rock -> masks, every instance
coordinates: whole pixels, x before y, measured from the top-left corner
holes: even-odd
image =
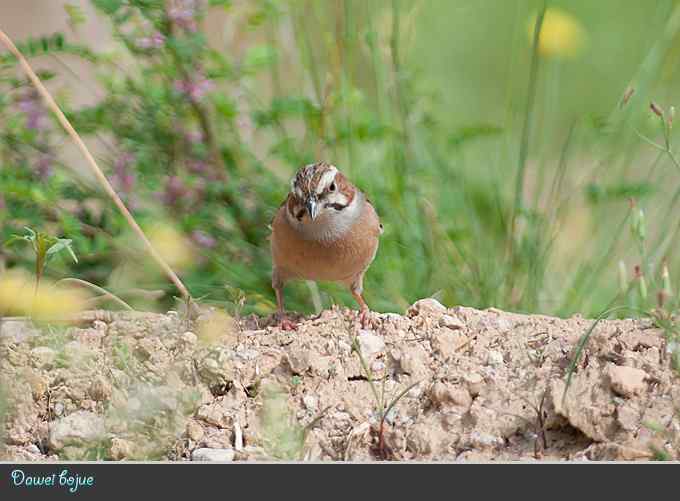
[[[499,316],[496,320],[496,325],[499,331],[499,332],[504,333],[508,331],[512,328],[512,324],[508,319],[503,316]]]
[[[432,453],[433,447],[432,448],[433,440],[431,436],[432,432],[428,426],[421,424],[422,425],[417,425],[412,428],[406,439],[406,445],[409,450],[420,456],[427,455]]]
[[[617,408],[617,421],[624,430],[629,431],[635,431],[638,427],[640,423],[640,410],[629,402],[625,403],[627,404],[622,405]]]
[[[470,395],[474,397],[479,395],[484,382],[483,378],[480,374],[476,373],[466,374],[463,378],[467,386]]]
[[[29,370],[26,376],[26,380],[30,386],[32,395],[35,401],[39,401],[45,394],[47,392],[48,386],[46,379],[38,373]]]
[[[192,332],[189,331],[185,332],[181,335],[181,340],[185,343],[191,345],[195,344],[196,343],[198,339],[197,335]]]
[[[487,365],[495,367],[499,367],[503,366],[504,362],[503,356],[500,352],[493,350],[489,350],[487,357]]]
[[[103,376],[99,375],[92,382],[89,389],[89,396],[96,401],[103,401],[107,400],[111,397],[113,390],[112,386]]]
[[[472,399],[467,389],[459,386],[455,386],[441,382],[436,382],[431,388],[429,394],[432,401],[439,406],[450,406],[459,407],[462,411],[467,411],[470,407],[472,403]]]
[[[305,395],[302,400],[304,405],[307,410],[312,411],[316,411],[318,407],[318,402],[317,398],[311,395]]]
[[[194,420],[188,420],[186,428],[186,436],[195,442],[199,442],[203,438],[205,433],[202,426]]]
[[[48,347],[44,346],[38,346],[30,351],[31,358],[33,362],[34,366],[40,369],[53,367],[57,355],[56,351]]]
[[[96,414],[88,411],[78,411],[58,420],[52,425],[49,436],[48,443],[51,449],[59,450],[68,445],[88,445],[89,443],[96,442],[104,438],[106,433],[104,419]]]
[[[385,343],[382,337],[374,334],[367,330],[361,330],[358,335],[358,340],[362,355],[366,358],[370,358],[383,351],[385,347]]]
[[[426,379],[432,374],[429,365],[429,361],[430,355],[420,346],[415,346],[408,349],[399,348],[390,350],[390,357],[394,363],[398,368],[397,370],[409,375],[419,380]]]
[[[233,449],[229,448],[217,449],[204,448],[194,449],[191,456],[192,461],[205,461],[226,462],[230,462],[234,460],[235,452]]]
[[[631,367],[623,366],[618,366],[611,364],[608,368],[608,373],[610,380],[611,389],[616,393],[624,397],[629,398],[635,395],[643,394],[646,388],[645,379],[648,375],[645,371]]]
[[[446,307],[434,298],[426,298],[418,301],[408,308],[407,313],[407,317],[414,317],[422,314],[439,315],[446,313]]]
[[[133,456],[133,444],[126,440],[115,437],[111,442],[110,453],[112,460],[119,460],[128,459]]]
[[[448,329],[443,329],[438,331],[432,339],[431,344],[433,349],[441,354],[444,358],[448,358],[452,356],[460,349],[469,343],[468,337],[459,332],[452,331]]]
[[[484,449],[493,448],[504,445],[504,440],[500,437],[495,436],[490,434],[481,432],[475,430],[470,434],[469,441],[471,446],[477,449]]]
[[[456,330],[463,329],[466,325],[456,316],[447,314],[442,316],[439,320],[439,325],[452,330]]]
[[[296,375],[302,375],[310,368],[310,359],[308,350],[298,349],[291,349],[286,354],[284,360],[291,372]]]
[[[241,452],[244,447],[243,432],[239,422],[235,421],[233,426],[234,444],[234,448],[237,452]]]
[[[198,373],[202,380],[211,388],[218,386],[225,386],[233,381],[234,377],[234,371],[232,362],[230,357],[231,351],[224,347],[217,347],[208,351],[198,363]]]
[[[209,424],[222,428],[231,428],[232,424],[232,415],[218,402],[202,405],[197,412],[196,417],[204,421]]]

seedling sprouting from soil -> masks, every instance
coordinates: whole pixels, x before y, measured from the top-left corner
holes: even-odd
[[[359,340],[357,336],[353,336],[352,341],[352,351],[357,354],[364,374],[370,386],[374,399],[378,415],[378,425],[377,434],[378,442],[376,447],[374,453],[378,459],[385,460],[392,459],[394,455],[392,449],[385,443],[385,424],[387,417],[402,398],[412,389],[418,385],[422,381],[417,381],[409,385],[395,396],[389,403],[387,403],[385,391],[385,378],[382,378],[382,383],[380,393],[375,385],[375,379],[372,371],[369,367],[361,351]]]
[[[69,253],[73,260],[77,263],[78,259],[72,247],[72,240],[53,237],[44,233],[35,231],[28,227],[25,227],[27,234],[23,235],[13,235],[5,244],[10,245],[16,242],[29,242],[35,255],[35,293],[37,294],[46,267],[51,258],[61,252],[65,251]]]
[[[262,411],[261,415],[264,445],[265,450],[274,458],[285,460],[301,460],[304,454],[306,441],[310,431],[323,417],[330,407],[326,407],[314,417],[310,423],[305,426],[300,425],[295,419],[288,407],[286,394],[279,385],[271,384],[263,386],[262,393]]]

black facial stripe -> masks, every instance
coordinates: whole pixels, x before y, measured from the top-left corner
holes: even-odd
[[[305,209],[301,209],[303,210],[298,211],[296,215],[296,218],[301,221],[305,213]]]
[[[349,204],[333,203],[327,203],[326,206],[328,208],[332,208],[336,210],[340,211],[348,207]]]

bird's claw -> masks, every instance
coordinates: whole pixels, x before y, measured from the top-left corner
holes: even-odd
[[[289,318],[284,314],[277,314],[277,325],[281,330],[288,331],[293,331],[297,330],[297,323]]]
[[[366,308],[361,310],[359,314],[359,322],[362,329],[371,330],[377,328],[377,321],[373,316],[370,310]]]

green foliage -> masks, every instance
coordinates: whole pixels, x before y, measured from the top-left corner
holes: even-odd
[[[286,392],[277,386],[267,384],[262,390],[262,407],[261,416],[263,441],[264,448],[267,453],[276,459],[292,461],[302,459],[307,431],[304,427],[298,424],[288,407]]]
[[[41,232],[36,232],[29,227],[25,227],[27,234],[22,236],[13,234],[4,246],[9,246],[16,242],[27,242],[31,244],[35,259],[35,266],[36,288],[37,288],[44,273],[45,268],[51,259],[62,251],[67,251],[75,263],[79,262],[72,247],[72,240],[53,237]]]
[[[399,311],[416,299],[437,293],[444,303],[566,315],[604,311],[615,297],[640,308],[643,280],[637,279],[626,298],[616,295],[620,261],[628,274],[639,266],[648,290],[645,305],[654,302],[654,285],[665,262],[673,284],[680,272],[680,257],[674,252],[680,232],[674,217],[680,196],[671,107],[657,106],[660,115],[648,107],[654,95],[676,99],[665,61],[670,60],[679,19],[667,5],[646,18],[634,4],[620,9],[628,24],[623,38],[619,25],[584,1],[570,2],[569,13],[587,31],[625,44],[631,56],[614,67],[597,42],[573,59],[535,50],[526,24],[536,13],[533,3],[495,2],[473,5],[345,0],[336,7],[326,3],[264,0],[242,3],[217,0],[175,9],[160,0],[91,0],[98,13],[112,28],[118,50],[99,55],[62,34],[21,41],[20,48],[41,71],[39,56],[68,54],[94,70],[102,96],[95,104],[76,107],[65,93],[56,94],[60,105],[86,142],[100,145],[98,157],[116,189],[144,228],[153,228],[159,220],[170,221],[192,245],[192,260],[179,271],[194,296],[213,303],[235,303],[230,291],[239,290],[238,314],[273,312],[267,227],[286,194],[290,175],[305,162],[331,160],[370,196],[386,228],[377,257],[367,274],[365,288],[369,305],[379,311]],[[72,161],[60,154],[64,136],[24,79],[17,78],[13,56],[2,55],[0,61],[0,237],[3,242],[27,225],[70,238],[81,259],[77,262],[55,261],[48,272],[76,277],[102,286],[135,307],[170,307],[174,291],[130,239],[123,220]],[[239,47],[227,46],[204,28],[212,15],[231,23]],[[304,283],[286,287],[287,308],[309,313],[314,308]],[[628,198],[634,198],[646,215],[645,235],[624,231],[629,224]],[[10,267],[34,268],[34,259],[19,249],[2,246],[0,257]],[[340,286],[321,287],[322,304],[354,304],[350,294]],[[83,22],[82,11],[67,4],[72,26]],[[162,293],[161,305],[147,298],[150,291]],[[66,71],[40,72],[45,80]],[[601,78],[583,78],[597,67]],[[636,92],[620,97],[630,85]]]

